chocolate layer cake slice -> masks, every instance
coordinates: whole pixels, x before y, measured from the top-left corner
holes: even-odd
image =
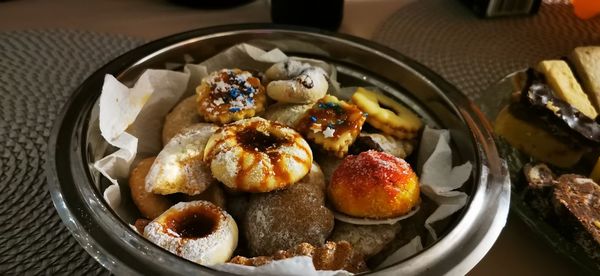
[[[566,174],[559,177],[555,186],[552,204],[557,215],[562,232],[577,243],[595,260],[600,261],[600,186],[592,180],[579,175],[571,174]]]

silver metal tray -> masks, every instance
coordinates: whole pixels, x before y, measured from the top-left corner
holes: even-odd
[[[216,27],[196,30],[171,36],[146,44],[119,57],[92,74],[73,94],[56,123],[49,142],[47,172],[49,187],[56,208],[63,221],[78,241],[97,261],[116,274],[159,274],[180,275],[221,273],[185,260],[169,253],[141,237],[113,212],[104,201],[99,185],[103,178],[90,170],[92,162],[106,151],[107,146],[100,138],[89,135],[97,122],[97,103],[105,73],[115,75],[123,82],[131,84],[146,68],[164,68],[166,63],[185,63],[187,55],[200,62],[233,45],[244,42],[267,49],[277,47],[290,55],[322,59],[336,66],[338,70],[338,80],[345,86],[361,85],[376,86],[385,93],[406,103],[430,124],[450,129],[456,162],[471,161],[474,166],[472,177],[464,187],[469,199],[467,206],[455,216],[440,239],[421,252],[402,262],[373,273],[380,274],[406,275],[423,274],[464,274],[480,261],[494,243],[506,222],[510,199],[510,185],[505,163],[497,151],[490,124],[472,102],[451,85],[425,67],[392,50],[363,39],[311,29],[257,24]]]

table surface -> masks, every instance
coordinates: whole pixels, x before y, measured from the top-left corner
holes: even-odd
[[[121,0],[89,1],[63,0],[46,1],[36,0],[14,0],[0,3],[0,31],[59,28],[125,35],[151,40],[176,33],[201,27],[233,23],[270,22],[268,2],[259,0],[244,6],[220,10],[202,10],[175,5],[165,0]],[[507,225],[492,249],[470,273],[472,275],[563,275],[578,274],[579,269],[566,259],[554,253],[550,247],[538,238],[518,218],[511,214],[508,219]],[[371,39],[379,26],[392,14],[414,0],[346,0],[344,16],[340,32]]]

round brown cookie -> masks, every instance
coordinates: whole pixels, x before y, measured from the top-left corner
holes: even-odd
[[[175,106],[171,112],[165,117],[162,133],[162,141],[163,145],[167,144],[169,140],[184,129],[192,125],[203,121],[197,111],[196,94],[183,100]]]
[[[145,179],[156,157],[152,157],[141,160],[131,172],[129,180],[129,185],[131,192],[131,196],[140,213],[146,218],[153,219],[157,217],[174,204],[167,196],[159,195],[146,191],[145,186]]]
[[[323,174],[314,162],[311,170],[307,176],[287,189],[270,193],[252,194],[248,205],[248,210],[243,221],[245,235],[247,239],[250,252],[252,256],[265,255],[270,255],[279,250],[290,248],[300,243],[305,242],[316,245],[320,245],[324,243],[334,227],[334,220],[332,212],[324,206],[325,202],[325,186]]]

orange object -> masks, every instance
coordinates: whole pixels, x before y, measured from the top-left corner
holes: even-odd
[[[370,150],[359,154],[347,156],[333,173],[332,180],[328,188],[329,197],[335,208],[340,212],[354,217],[379,219],[392,218],[406,214],[411,211],[413,207],[420,203],[420,192],[418,178],[407,162],[390,154]]]
[[[600,14],[600,0],[571,0],[572,4],[574,8],[574,12],[576,16],[582,19],[589,19],[599,14]]]

